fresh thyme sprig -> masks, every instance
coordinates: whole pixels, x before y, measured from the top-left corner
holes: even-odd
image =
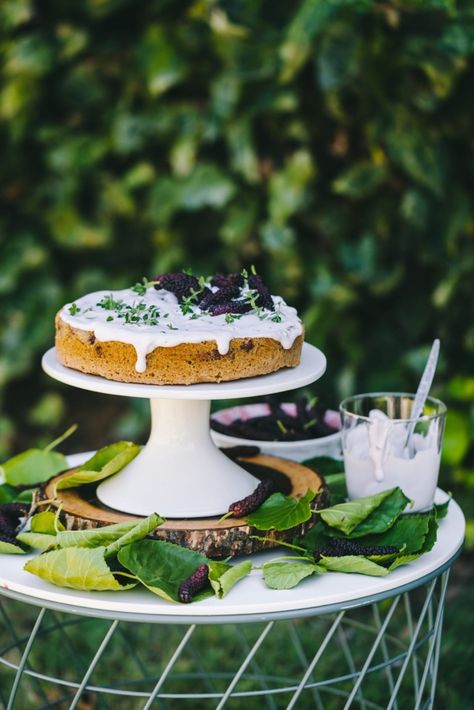
[[[263,309],[257,305],[257,301],[259,297],[259,292],[255,289],[249,289],[245,295],[245,302],[249,304],[253,312],[259,317],[261,316]]]
[[[242,316],[242,314],[228,313],[226,314],[225,315],[225,320],[226,324],[232,324],[235,320],[239,320]]]
[[[137,325],[149,325],[154,326],[159,325],[160,311],[156,305],[152,305],[148,306],[144,301],[140,301],[132,305],[128,304],[121,300],[115,300],[111,293],[107,296],[104,296],[96,305],[106,310],[115,312],[115,317],[124,320],[126,324]],[[114,315],[109,315],[106,320],[110,321],[114,320]]]
[[[203,292],[206,287],[206,282],[205,278],[201,276],[199,279],[199,289],[191,288],[189,296],[184,296],[180,305],[180,309],[183,315],[192,313],[192,318],[199,317],[205,313],[197,313],[194,309],[198,304],[199,297]]]
[[[108,294],[110,295],[105,296],[99,301],[98,301],[96,305],[106,310],[110,310],[119,311],[127,305],[121,300],[115,300],[112,294]]]
[[[141,296],[145,295],[148,289],[153,286],[159,285],[159,281],[151,281],[144,277],[143,277],[141,282],[137,282],[131,289],[136,293]]]

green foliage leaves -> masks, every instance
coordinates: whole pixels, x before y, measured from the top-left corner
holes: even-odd
[[[140,446],[131,442],[122,441],[110,445],[101,449],[90,459],[83,464],[70,475],[63,477],[56,483],[55,490],[62,490],[100,481],[118,472],[132,460],[140,452]]]
[[[444,462],[454,465],[461,463],[470,445],[472,436],[470,426],[470,424],[459,410],[450,408],[447,414],[446,425],[443,444],[442,458]]]
[[[187,178],[174,180],[170,178],[164,178],[156,182],[150,195],[149,212],[151,218],[156,220],[160,224],[166,224],[178,209],[192,211],[208,207],[222,208],[230,199],[234,191],[234,187],[232,183],[219,169],[212,165],[202,164],[195,169]]]
[[[3,472],[5,479],[10,485],[33,485],[47,480],[56,474],[61,472],[68,468],[67,462],[64,456],[57,452],[47,452],[37,449],[30,449],[13,457],[3,464],[1,468]]]
[[[365,197],[376,191],[379,186],[384,182],[387,174],[387,170],[385,165],[379,165],[364,161],[351,166],[346,172],[342,174],[334,181],[333,186],[334,191],[339,194],[346,195],[353,198],[360,198]]]
[[[381,533],[388,530],[408,504],[409,500],[399,488],[393,488],[375,495],[369,496],[338,504],[326,509],[319,511],[321,518],[327,525],[353,537],[360,537],[370,533]]]
[[[29,449],[11,458],[0,466],[0,476],[5,482],[11,486],[32,486],[46,481],[54,475],[63,471],[68,467],[66,459],[64,455],[51,450],[75,431],[76,427],[74,424],[62,435],[43,449]]]
[[[0,539],[0,554],[25,554],[26,549],[19,544],[10,543]]]
[[[178,601],[178,590],[180,582],[189,577],[195,570],[199,564],[207,562],[205,556],[173,544],[160,541],[145,540],[133,544],[123,549],[118,556],[120,563],[143,584],[151,591],[169,601]]]
[[[45,546],[39,537],[30,539],[31,543],[47,551],[27,562],[24,569],[56,585],[76,589],[90,591],[117,591],[135,586],[136,582],[131,583],[118,571],[114,573],[106,560],[114,558],[123,546],[130,545],[141,539],[163,522],[155,513],[140,521],[110,526],[101,529],[73,532],[66,531],[57,533],[56,542],[58,549],[49,550],[52,535],[46,533],[47,540]]]
[[[120,583],[110,569],[104,557],[105,548],[97,547],[93,549],[74,547],[47,551],[38,556],[33,558],[26,563],[24,569],[29,572],[58,586],[87,591],[118,591],[133,587],[135,583]]]
[[[184,77],[186,69],[186,62],[176,46],[167,35],[165,28],[153,24],[146,33],[136,52],[138,69],[142,72],[151,96],[156,97],[165,92]]]
[[[236,583],[248,575],[252,569],[252,563],[249,559],[233,565],[223,562],[209,561],[209,582],[217,597],[221,599],[231,590]]]
[[[282,530],[287,530],[310,519],[312,513],[310,505],[315,496],[314,491],[308,490],[306,494],[299,499],[294,498],[278,493],[273,494],[255,511],[247,516],[247,520],[250,525],[264,531],[269,529]]]
[[[263,567],[264,579],[269,587],[277,589],[290,589],[305,578],[323,571],[361,574],[384,577],[399,566],[410,563],[432,549],[437,537],[438,520],[446,516],[449,500],[426,513],[400,515],[408,501],[400,489],[395,488],[387,492],[342,504],[338,504],[320,512],[322,520],[305,534],[294,540],[295,545],[304,555],[267,562]],[[358,546],[358,550],[349,550],[354,554],[340,555],[335,551],[331,554],[331,539],[335,531],[343,538]],[[372,548],[392,546],[394,550],[376,550]]]
[[[325,569],[308,560],[296,559],[292,561],[271,561],[264,564],[263,569],[263,574],[264,580],[267,586],[273,589],[291,589],[304,579],[316,573]]]
[[[322,558],[320,564],[328,571],[348,573],[354,573],[375,576],[386,576],[390,571],[373,561],[361,556],[344,556],[342,557],[328,557]]]

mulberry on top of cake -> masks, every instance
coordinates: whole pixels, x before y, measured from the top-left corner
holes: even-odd
[[[262,310],[275,311],[273,299],[268,288],[264,283],[262,277],[252,268],[250,273],[244,270],[240,273],[233,273],[226,275],[219,273],[207,279],[197,277],[185,272],[176,273],[170,272],[156,276],[153,280],[154,287],[172,292],[177,298],[179,303],[195,306],[199,306],[200,310],[212,316],[231,314],[237,316],[254,311],[258,313]]]
[[[153,281],[155,289],[163,289],[172,292],[177,298],[179,303],[182,303],[185,298],[193,297],[198,304],[204,296],[211,291],[200,282],[199,279],[192,275],[184,272],[169,272],[154,277]]]

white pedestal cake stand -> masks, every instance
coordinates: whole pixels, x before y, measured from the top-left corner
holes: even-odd
[[[168,518],[192,518],[222,515],[231,503],[252,493],[256,486],[255,478],[219,451],[212,441],[210,434],[209,419],[211,400],[261,396],[294,389],[310,384],[322,376],[326,368],[326,359],[323,353],[315,347],[304,343],[300,365],[268,375],[215,384],[173,385],[164,386],[121,383],[82,373],[60,365],[53,347],[42,357],[43,370],[54,379],[79,388],[107,394],[150,399],[151,413],[151,430],[149,440],[137,457],[117,474],[101,483],[97,489],[97,496],[102,503],[116,510],[137,515],[147,515],[155,511]]]

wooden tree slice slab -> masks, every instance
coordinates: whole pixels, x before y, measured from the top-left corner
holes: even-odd
[[[169,519],[152,533],[153,537],[171,542],[205,554],[210,557],[218,558],[252,553],[277,546],[278,541],[287,541],[309,530],[316,523],[314,514],[310,520],[289,530],[279,532],[272,530],[264,533],[249,525],[245,518],[228,518],[220,523],[219,517],[187,519]],[[140,516],[122,513],[104,506],[95,495],[96,486],[92,484],[75,488],[59,490],[54,500],[54,487],[57,481],[74,473],[78,469],[72,469],[56,476],[43,485],[38,494],[38,502],[53,499],[52,508],[61,507],[61,519],[66,528],[73,530],[94,528],[135,519],[139,520]],[[272,478],[278,491],[299,499],[310,489],[319,493],[313,502],[313,508],[317,509],[325,507],[328,501],[328,490],[323,478],[311,469],[293,461],[265,455],[237,458],[240,465],[256,476],[256,487],[259,479]],[[252,539],[252,534],[268,538],[264,540]]]

